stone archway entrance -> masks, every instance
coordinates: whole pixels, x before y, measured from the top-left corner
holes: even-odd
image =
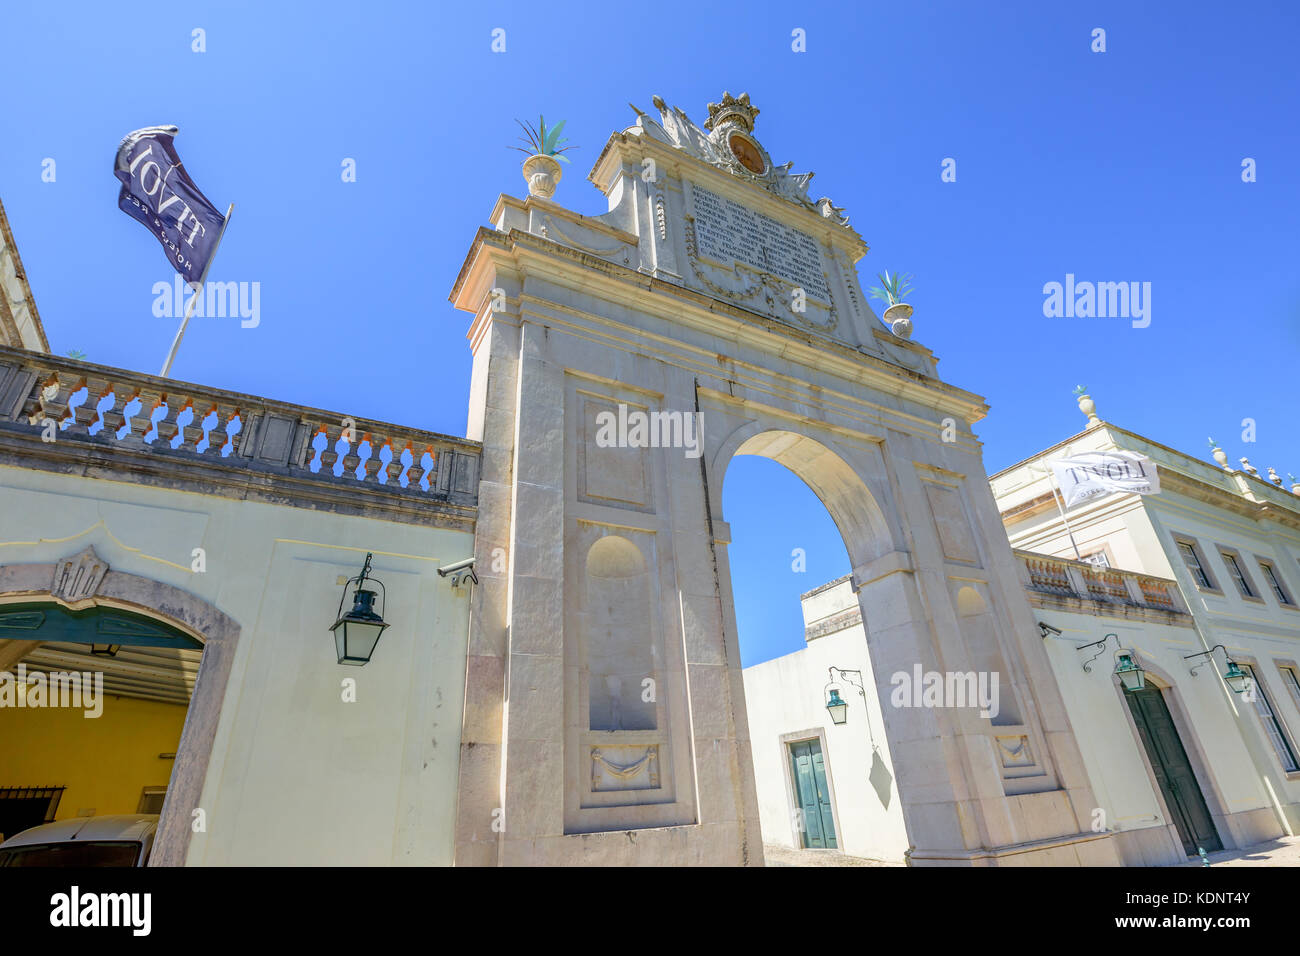
[[[1066,864],[1118,862],[1107,835],[1085,832],[1093,798],[996,511],[971,425],[986,411],[980,398],[939,380],[929,350],[885,331],[866,305],[852,265],[867,249],[829,202],[815,203],[750,138],[755,112],[744,97],[711,105],[710,134],[668,108],[611,138],[591,175],[611,201],[608,215],[584,218],[542,199],[498,201],[493,230],[480,230],[452,294],[457,306],[475,314],[470,334],[475,356],[469,437],[484,443],[476,553],[479,578],[471,629],[459,789],[457,864],[754,864],[763,861],[721,500],[722,476],[736,453],[769,456],[797,473],[826,505],[845,539],[878,685],[891,674],[1000,675],[1002,707],[989,717],[958,707],[889,707],[886,720],[915,863],[987,865],[1009,858]],[[763,174],[744,174],[712,146],[738,123],[765,162]],[[638,673],[601,671],[612,647],[615,659],[642,660]],[[613,719],[608,698],[636,690],[635,706]]]
[[[48,640],[92,641],[106,645],[138,645],[157,648],[186,646],[201,650],[202,655],[176,751],[149,866],[183,866],[190,841],[192,811],[198,807],[223,698],[240,632],[239,625],[210,604],[171,585],[112,569],[89,547],[78,553],[53,564],[17,564],[0,566],[0,670],[11,670]],[[113,688],[106,678],[106,694]]]

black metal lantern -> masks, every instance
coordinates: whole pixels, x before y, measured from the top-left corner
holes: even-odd
[[[355,666],[362,666],[370,661],[383,630],[389,626],[383,619],[383,612],[386,607],[386,589],[380,580],[370,578],[371,582],[378,585],[383,593],[380,612],[374,610],[375,591],[365,587],[371,567],[372,553],[367,553],[361,574],[346,583],[340,600],[339,615],[331,629],[335,638],[338,663]],[[353,595],[353,606],[346,614],[342,613],[348,585],[355,581],[357,585]]]

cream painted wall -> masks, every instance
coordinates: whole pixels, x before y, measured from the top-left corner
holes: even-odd
[[[744,669],[743,673],[763,841],[780,846],[799,847],[789,769],[788,735],[800,732],[798,740],[823,734],[823,757],[829,772],[839,849],[848,855],[901,862],[909,845],[878,697],[875,690],[864,629],[860,621],[848,628],[811,640],[803,650]],[[862,695],[844,680],[835,682],[848,707],[846,724],[834,726],[824,705],[829,666],[861,670],[867,695],[865,720]],[[805,620],[815,624],[857,602],[847,580],[804,598]]]
[[[1208,778],[1199,781],[1212,813],[1272,815],[1266,781],[1254,767],[1232,715],[1232,696],[1209,664],[1192,677],[1183,656],[1199,651],[1194,631],[1188,627],[1104,617],[1044,608],[1036,610],[1038,619],[1064,632],[1045,641],[1052,669],[1060,687],[1100,809],[1100,824],[1122,833],[1166,826],[1173,822],[1166,817],[1114,672],[1117,647],[1135,649],[1154,686],[1161,686],[1177,725],[1181,708],[1191,727],[1179,727],[1180,737],[1195,770],[1200,761]],[[1152,838],[1124,843],[1127,852],[1146,852],[1147,859],[1128,859],[1133,863],[1170,863],[1182,857],[1177,847],[1174,859],[1151,858],[1161,842]],[[1226,847],[1233,844],[1232,828],[1215,819]],[[1076,649],[1102,639],[1109,633],[1117,634],[1102,648]],[[1083,671],[1084,662],[1090,662],[1091,671]]]
[[[358,865],[451,864],[470,591],[454,592],[434,569],[474,553],[470,533],[168,490],[113,481],[0,467],[0,564],[51,563],[92,546],[112,569],[158,580],[197,595],[234,619],[242,627],[201,798],[208,830],[192,835],[189,865]],[[387,629],[370,664],[360,668],[337,665],[331,633],[342,589],[336,579],[357,574],[367,550],[375,552],[373,572],[388,588]],[[206,571],[191,572],[194,548],[205,549]],[[355,680],[355,703],[342,701],[345,679]]]

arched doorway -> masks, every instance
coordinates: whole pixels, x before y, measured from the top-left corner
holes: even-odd
[[[731,532],[728,556],[744,682],[745,708],[765,859],[768,865],[823,865],[824,851],[901,865],[909,846],[860,609],[851,578],[852,565],[837,526],[817,496],[792,470],[765,456],[739,454],[729,463],[723,486],[724,515]],[[845,702],[834,720],[826,706],[828,692]]]
[[[0,565],[0,667],[16,694],[20,672],[26,679],[25,704],[40,685],[45,693],[40,712],[80,717],[72,691],[79,690],[82,709],[104,708],[109,699],[123,740],[99,749],[85,737],[62,750],[86,797],[60,810],[49,793],[45,813],[59,819],[82,812],[161,812],[149,865],[183,865],[190,841],[192,814],[199,806],[216,727],[241,628],[228,616],[192,594],[161,582],[112,569],[90,548],[56,563]],[[95,787],[95,763],[109,760],[114,745],[135,740],[138,760],[108,787]],[[19,735],[12,752],[40,756],[38,742]],[[59,730],[50,726],[29,725],[28,733],[58,737]],[[44,710],[55,692],[57,710]],[[92,694],[87,701],[87,674]],[[45,792],[57,788],[45,782]]]
[[[161,812],[201,656],[202,643],[169,624],[128,611],[96,605],[73,611],[53,601],[0,604],[0,640],[26,645],[27,651],[0,679],[0,704],[7,708],[6,736],[21,747],[6,747],[0,763],[0,833],[10,836],[39,824],[73,816]],[[35,800],[26,794],[30,790],[50,791]],[[24,782],[44,781],[44,786],[24,786]]]
[[[891,772],[913,865],[997,865],[1004,857],[1025,855],[1061,863],[1112,863],[1115,855],[1103,836],[1086,833],[1067,794],[1072,790],[1090,801],[1073,740],[1058,733],[1051,739],[1039,715],[1043,700],[1052,712],[1060,705],[1040,645],[1023,639],[1029,618],[1017,580],[1003,568],[1005,545],[980,526],[978,514],[985,491],[952,469],[896,460],[887,443],[808,422],[793,428],[778,419],[737,419],[735,406],[721,400],[735,424],[710,457],[711,475],[722,477],[736,455],[761,455],[786,466],[814,492],[840,531],[852,568],[845,585],[854,592],[866,640],[870,675],[892,763]],[[726,539],[716,546],[727,647],[739,659]],[[709,480],[713,514],[722,515],[718,478]],[[1051,823],[1033,831],[1026,818],[1040,812]],[[760,818],[755,797],[747,794],[751,818]],[[746,824],[747,844],[758,839],[757,827]],[[754,701],[736,706],[746,719]],[[752,776],[743,783],[757,791]]]
[[[849,855],[902,862],[909,845],[888,744],[884,709],[889,698],[871,663],[864,618],[851,572],[857,565],[847,543],[852,539],[866,562],[890,551],[890,531],[872,494],[841,455],[816,439],[781,428],[750,433],[737,442],[723,473],[724,516],[732,533],[725,555],[734,612],[731,623],[744,666],[744,711],[750,737],[750,757],[765,854],[792,860],[784,848],[840,851]],[[781,488],[782,510],[797,516],[790,530],[817,551],[831,551],[832,559],[818,565],[822,573],[803,587],[781,585],[797,581],[808,551],[792,545],[788,577],[776,568],[769,553],[763,594],[748,597],[764,610],[744,606],[746,523],[737,519],[736,481],[745,482],[755,472],[756,492],[766,496]],[[750,664],[744,619],[779,614],[773,596],[796,607],[799,630],[787,638],[786,653]],[[828,693],[845,702],[843,724],[836,724],[826,706]]]

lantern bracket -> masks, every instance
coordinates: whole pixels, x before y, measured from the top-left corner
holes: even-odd
[[[335,616],[337,622],[343,615],[343,605],[347,598],[348,586],[356,581],[356,588],[354,592],[354,601],[356,591],[361,590],[364,583],[370,575],[373,554],[368,552],[365,559],[361,573],[348,579],[343,586],[338,609]],[[370,577],[371,582],[378,584],[381,590],[381,606],[379,615],[382,619],[386,613],[386,588],[381,580]]]
[[[1099,641],[1077,646],[1075,651],[1080,651],[1097,646],[1099,650],[1083,664],[1083,671],[1087,673],[1091,672],[1091,663],[1103,654],[1105,650],[1105,645],[1110,638],[1115,638],[1118,650],[1120,646],[1118,635],[1114,633],[1109,633],[1103,639]]]
[[[869,712],[866,706],[867,698],[861,670],[855,669],[846,669],[830,666],[828,670],[828,680],[823,689],[823,698],[826,698],[828,689],[835,683],[846,683],[857,688],[864,702],[864,717],[867,721],[869,736],[874,748],[874,733],[870,723]],[[856,675],[856,681],[848,675]],[[836,674],[840,674],[840,678],[836,678]]]
[[[1200,657],[1205,659],[1189,667],[1190,674],[1196,678],[1198,669],[1211,662],[1214,651],[1219,650],[1223,650],[1225,655],[1225,660],[1229,660],[1227,649],[1223,644],[1218,644],[1206,651],[1190,655],[1185,655],[1184,659],[1189,660]]]

